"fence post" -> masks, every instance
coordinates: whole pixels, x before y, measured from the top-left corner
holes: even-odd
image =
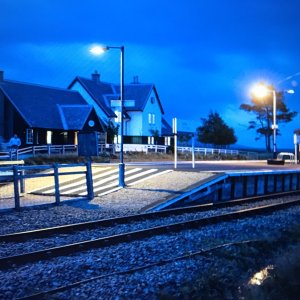
[[[13,166],[13,172],[14,188],[14,193],[15,203],[15,207],[16,209],[20,209],[20,198],[19,191],[18,178],[19,180],[18,175],[18,171],[17,166]]]
[[[20,171],[20,189],[21,193],[24,193],[25,192],[25,188],[24,173],[24,169]]]
[[[55,202],[58,206],[60,203],[60,198],[59,183],[59,179],[58,164],[56,163],[53,164],[54,176],[55,193]]]
[[[88,199],[91,200],[94,198],[93,184],[92,169],[91,165],[91,161],[90,160],[86,162],[86,179],[87,191]]]

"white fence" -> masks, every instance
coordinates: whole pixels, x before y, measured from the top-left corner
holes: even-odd
[[[126,152],[141,152],[145,153],[152,152],[161,152],[166,153],[167,151],[167,146],[162,145],[158,145],[140,144],[124,144],[123,147],[123,151]],[[120,152],[120,144],[116,144],[115,146],[115,150],[116,152]]]
[[[46,155],[53,155],[58,154],[63,155],[69,153],[77,155],[78,151],[77,145],[38,145],[19,149],[12,152],[0,152],[0,159],[18,159],[19,156],[22,155],[34,156],[43,154]],[[206,148],[194,147],[194,153],[203,154],[204,156],[209,155],[215,154],[232,155],[236,155],[245,156],[249,158],[256,159],[258,158],[258,152],[250,152],[230,149],[226,149]],[[123,152],[141,152],[146,153],[157,152],[166,153],[168,146],[160,145],[138,144],[123,144]],[[116,152],[120,152],[120,144],[110,145],[112,144],[99,144],[99,153],[110,152],[114,153]],[[192,153],[193,149],[192,147],[177,147],[178,153]]]

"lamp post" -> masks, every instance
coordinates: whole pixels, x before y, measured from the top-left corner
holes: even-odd
[[[93,54],[97,55],[101,54],[106,51],[112,49],[119,49],[120,51],[120,153],[119,174],[119,186],[121,187],[125,187],[125,179],[124,181],[125,173],[124,154],[123,148],[124,142],[123,144],[124,126],[123,122],[124,108],[124,46],[109,46],[103,47],[99,46],[95,46],[90,50]]]
[[[260,85],[255,86],[252,91],[257,97],[261,98],[265,97],[268,93],[272,93],[273,103],[273,122],[272,126],[273,134],[273,158],[275,159],[277,156],[277,140],[276,142],[277,135],[277,131],[278,127],[276,119],[277,107],[276,109],[277,101],[276,90],[274,89],[270,89],[263,84],[258,84]],[[284,92],[291,94],[295,93],[294,92],[294,90],[284,90]]]
[[[276,108],[277,100],[276,96],[276,92],[273,88],[272,92],[273,98],[273,123],[272,127],[273,131],[273,157],[275,160],[276,156],[277,150],[276,138],[278,125],[276,123],[276,113],[277,109]]]

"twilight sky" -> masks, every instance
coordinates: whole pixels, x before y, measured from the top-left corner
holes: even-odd
[[[111,50],[101,56],[95,57],[90,54],[89,49],[94,43],[113,46],[125,45],[125,83],[132,82],[133,76],[138,75],[140,82],[155,84],[165,111],[165,117],[169,122],[174,117],[195,122],[200,125],[200,118],[207,117],[210,111],[217,111],[228,125],[233,127],[238,138],[238,144],[255,147],[264,146],[263,140],[255,142],[255,132],[247,130],[248,122],[252,117],[239,109],[240,104],[250,102],[249,89],[254,83],[262,80],[275,85],[278,90],[294,88],[295,94],[286,96],[287,105],[291,110],[299,111],[300,89],[297,85],[300,80],[300,0],[171,0],[84,0],[0,0],[0,69],[4,70],[4,77],[8,79],[61,87],[67,87],[76,75],[87,77],[97,69],[103,81],[119,83],[119,50]],[[278,148],[293,148],[293,130],[300,127],[300,115],[289,125],[278,124],[282,135],[278,139]]]

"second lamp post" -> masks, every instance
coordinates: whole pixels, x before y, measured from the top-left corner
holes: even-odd
[[[98,55],[110,49],[119,49],[120,51],[120,153],[119,174],[119,186],[124,188],[125,184],[125,170],[123,145],[124,125],[123,119],[124,113],[124,46],[108,46],[104,47],[96,46],[91,49],[91,53]]]

